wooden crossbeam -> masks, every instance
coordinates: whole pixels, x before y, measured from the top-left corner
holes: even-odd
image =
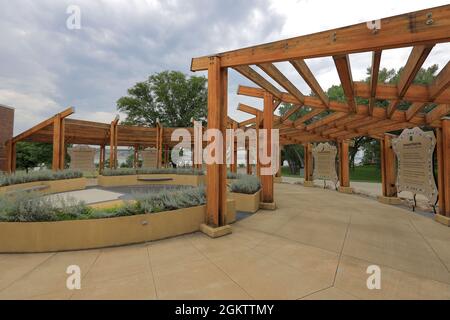
[[[352,75],[351,71],[350,62],[348,55],[342,55],[338,56],[333,57],[335,64],[343,89],[348,104],[351,112],[356,112],[356,104],[354,92]]]
[[[221,57],[222,67],[229,67],[283,61],[349,54],[376,50],[382,50],[419,45],[445,42],[449,42],[450,18],[450,5],[435,7],[386,18],[380,20],[381,31],[376,33],[371,31],[365,22],[359,24],[275,42],[217,54],[209,55]],[[209,56],[192,59],[191,70],[196,71],[207,70],[209,62]],[[430,12],[433,18],[429,17]]]
[[[425,102],[425,104],[421,102],[414,102],[406,111],[406,120],[409,121],[417,114],[420,113],[427,104]]]
[[[297,60],[294,60],[290,61],[291,65],[293,66],[302,77],[304,80],[309,86],[314,94],[321,100],[325,107],[329,105],[329,100],[327,96],[318,82],[309,68],[304,60],[300,59]]]
[[[269,92],[274,96],[279,99],[281,99],[281,92],[273,85],[249,66],[238,66],[233,68],[242,75],[250,80],[265,90]]]
[[[431,95],[431,90],[428,86],[422,85],[412,84],[407,92],[403,98],[404,101],[430,103],[434,101],[439,104],[444,103],[450,103],[450,90],[445,90],[440,93],[436,98]],[[379,83],[377,87],[376,96],[377,100],[399,100],[400,98],[397,90],[397,86],[392,84],[385,84]],[[371,90],[369,84],[366,82],[354,82],[355,95],[359,97],[364,98],[370,99],[371,95]]]
[[[306,130],[309,131],[339,119],[344,117],[348,114],[340,112],[336,112],[318,120],[307,126],[306,125]]]
[[[294,126],[297,127],[301,126],[307,121],[322,113],[323,111],[324,110],[317,109],[313,109],[308,113],[300,118],[294,121]]]
[[[281,117],[281,123],[285,122],[287,120],[294,114],[302,108],[302,106],[300,105],[295,105],[289,110]]]
[[[75,112],[75,108],[71,107],[70,107],[65,110],[44,121],[29,129],[20,134],[12,139],[12,142],[15,143],[25,139],[45,128],[53,124],[54,124],[54,120],[59,117],[63,119],[71,115]]]
[[[294,96],[297,100],[303,104],[304,102],[305,97],[304,96],[296,86],[288,79],[284,76],[278,68],[271,63],[267,63],[263,64],[258,64],[258,67],[261,69],[274,80],[282,87],[288,92]]]
[[[255,116],[262,113],[262,111],[254,107],[241,103],[239,103],[237,110],[250,114]]]
[[[437,99],[438,97],[444,93],[444,91],[450,87],[450,62],[447,62],[446,66],[442,69],[436,78],[433,82],[429,87],[430,97],[433,100]]]
[[[421,45],[413,47],[407,62],[400,76],[399,81],[397,85],[398,93],[398,99],[391,103],[388,109],[388,117],[391,117],[403,99],[405,95],[420,69],[431,51],[434,45]]]
[[[439,120],[449,114],[450,114],[450,104],[442,104],[444,105],[439,105],[437,106],[432,110],[426,114],[426,121],[427,123],[431,123],[437,120]]]
[[[380,66],[382,51],[378,50],[377,51],[373,51],[372,58],[371,74],[370,87],[369,111],[369,114],[372,115],[376,100],[376,96]]]

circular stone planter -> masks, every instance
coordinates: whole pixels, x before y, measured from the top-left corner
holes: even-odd
[[[98,182],[99,186],[106,187],[124,186],[143,185],[155,184],[162,185],[178,185],[199,186],[205,183],[205,176],[197,175],[188,175],[166,174],[145,174],[141,175],[135,175],[113,176],[98,176]]]
[[[35,190],[41,194],[44,195],[60,193],[86,189],[86,178],[77,178],[75,179],[67,179],[47,181],[40,181],[18,184],[8,186],[0,187],[0,194],[5,194],[23,191],[31,190]]]
[[[206,206],[199,206],[177,210],[132,216],[103,219],[80,220],[53,222],[6,222],[0,223],[0,253],[34,253],[92,249],[140,243],[172,237],[195,232],[200,230],[200,226],[205,223],[206,211]],[[235,222],[235,210],[234,201],[228,199],[227,223]]]

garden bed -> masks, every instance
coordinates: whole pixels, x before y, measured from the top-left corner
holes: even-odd
[[[229,194],[229,198],[234,200],[235,202],[236,211],[252,213],[255,213],[259,210],[261,198],[261,191],[259,191],[253,194],[247,194],[231,192]]]
[[[4,222],[0,223],[0,253],[27,253],[52,252],[91,249],[126,245],[158,240],[199,231],[201,224],[205,223],[206,211],[206,205],[170,211],[139,215],[102,219],[81,220],[50,222]],[[235,221],[235,210],[234,201],[228,200],[227,224]]]
[[[195,186],[199,186],[205,183],[205,176],[199,175],[190,175],[168,174],[141,174],[139,175],[133,175],[111,176],[98,176],[98,182],[99,186],[106,187],[124,186],[141,185],[151,184],[172,185],[180,185]]]
[[[82,190],[86,188],[86,178],[76,178],[74,179],[55,180],[49,181],[39,181],[17,184],[0,187],[0,194],[11,194],[16,192],[29,191],[34,191],[39,193],[43,195],[60,193],[79,190]],[[43,187],[45,188],[38,188]]]

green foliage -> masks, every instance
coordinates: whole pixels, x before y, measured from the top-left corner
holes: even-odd
[[[246,175],[242,175],[238,180],[231,182],[230,188],[231,192],[238,193],[249,194],[253,194],[257,192],[261,189],[261,184],[259,178],[255,176]]]
[[[242,177],[242,174],[236,173],[229,171],[227,173],[227,179],[238,179]]]
[[[118,176],[133,175],[156,174],[167,174],[190,175],[198,175],[196,176],[205,175],[203,170],[188,168],[163,168],[159,169],[155,168],[141,168],[137,169],[131,168],[119,168],[117,169],[105,169],[102,173],[103,176]]]
[[[127,118],[125,124],[145,126],[155,126],[158,118],[163,125],[171,127],[188,127],[192,126],[191,118],[200,121],[206,121],[207,107],[207,78],[195,76],[187,77],[184,73],[173,71],[165,71],[150,76],[147,81],[138,83],[133,87],[128,90],[128,96],[120,98],[117,102],[118,110],[127,114]]]
[[[8,174],[0,175],[0,187],[3,186],[14,185],[24,183],[42,181],[49,181],[71,179],[80,178],[83,176],[82,172],[73,170],[52,171],[48,170],[41,170],[39,171],[23,172],[19,172],[12,174]]]
[[[45,222],[54,221],[73,220],[88,219],[92,210],[82,202],[78,202],[71,198],[57,197],[58,198],[42,197],[39,194],[33,193],[20,192],[13,195],[15,196],[5,195],[0,195],[0,221],[5,222]]]
[[[18,142],[16,146],[16,155],[17,169],[29,171],[27,170],[37,167],[45,166],[47,167],[51,166],[53,153],[53,148],[52,144],[40,143],[22,142]]]

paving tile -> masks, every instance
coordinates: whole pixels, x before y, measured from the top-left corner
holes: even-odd
[[[448,284],[417,276],[413,274],[400,271],[384,266],[380,266],[381,270],[381,290],[369,290],[367,287],[367,280],[369,276],[366,272],[369,265],[376,265],[376,262],[369,262],[350,257],[343,256],[340,263],[335,284],[335,287],[351,294],[361,299],[401,299],[414,300],[437,299],[450,299],[450,285]]]
[[[69,291],[66,286],[66,282],[69,275],[66,273],[68,266],[75,265],[79,266],[82,274],[89,269],[100,252],[96,250],[90,250],[88,251],[66,252],[56,254],[52,256],[47,260],[32,271],[9,286],[0,293],[0,299],[24,299],[56,292],[62,292]]]
[[[302,270],[292,267],[287,264],[250,250],[245,251],[236,251],[225,257],[214,258],[213,261],[217,265],[247,292],[255,299],[297,299],[330,286],[332,278],[318,274],[314,274],[314,271]]]

